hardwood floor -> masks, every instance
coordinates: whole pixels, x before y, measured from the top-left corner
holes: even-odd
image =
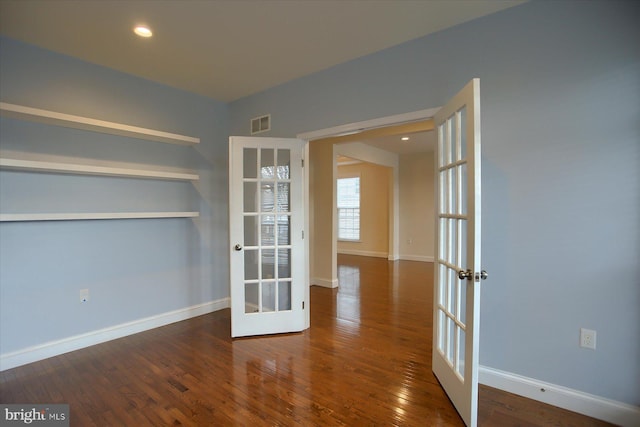
[[[339,277],[340,289],[311,288],[311,328],[303,333],[230,340],[230,310],[224,310],[2,372],[0,376],[0,403],[70,403],[72,426],[209,426],[244,425],[415,426],[464,426],[431,371],[431,264],[405,261],[392,263],[382,259],[340,255]],[[480,426],[604,426],[609,424],[486,387],[480,387]]]

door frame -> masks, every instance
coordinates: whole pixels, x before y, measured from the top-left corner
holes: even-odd
[[[310,163],[309,145],[311,141],[320,139],[358,134],[358,133],[375,129],[432,119],[441,107],[436,107],[427,109],[393,115],[357,122],[350,123],[297,134],[295,137],[306,141],[304,156],[307,162]],[[305,191],[305,228],[311,236],[310,211],[310,180],[309,167],[304,167]],[[332,239],[331,267],[330,288],[339,286],[337,274],[337,239]],[[310,252],[309,239],[305,239],[305,257],[307,276],[307,282],[311,287]],[[399,230],[394,235],[393,249],[399,246]],[[332,229],[336,232],[337,218],[333,214],[332,219]],[[333,160],[335,173],[335,155]],[[397,257],[399,251],[394,251]],[[309,310],[305,315],[309,316]]]

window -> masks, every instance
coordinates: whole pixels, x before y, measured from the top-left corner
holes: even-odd
[[[352,177],[350,178],[342,178],[337,180],[337,197],[338,219],[338,239],[343,240],[358,241],[360,238],[360,177]]]

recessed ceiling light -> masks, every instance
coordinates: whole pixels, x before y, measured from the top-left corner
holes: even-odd
[[[134,28],[134,33],[141,37],[148,38],[152,36],[153,34],[150,28],[144,25],[139,25]]]
[[[402,137],[401,140],[403,141],[407,141],[411,138],[404,136],[406,137]]]

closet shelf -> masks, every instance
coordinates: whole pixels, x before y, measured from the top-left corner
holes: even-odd
[[[0,222],[40,221],[55,221],[78,220],[97,220],[120,219],[143,219],[166,218],[188,218],[199,217],[199,212],[185,211],[183,212],[127,212],[105,213],[50,213],[0,214]]]
[[[78,116],[24,106],[2,102],[0,102],[0,113],[4,116],[67,127],[92,131],[153,141],[181,145],[192,145],[200,143],[199,138],[176,134],[150,129],[112,122]]]
[[[199,180],[199,175],[194,173],[180,172],[174,172],[155,170],[136,169],[80,164],[33,160],[20,159],[5,157],[0,157],[0,169],[18,170],[72,174],[111,176],[141,178],[173,180],[178,180],[195,181]]]

